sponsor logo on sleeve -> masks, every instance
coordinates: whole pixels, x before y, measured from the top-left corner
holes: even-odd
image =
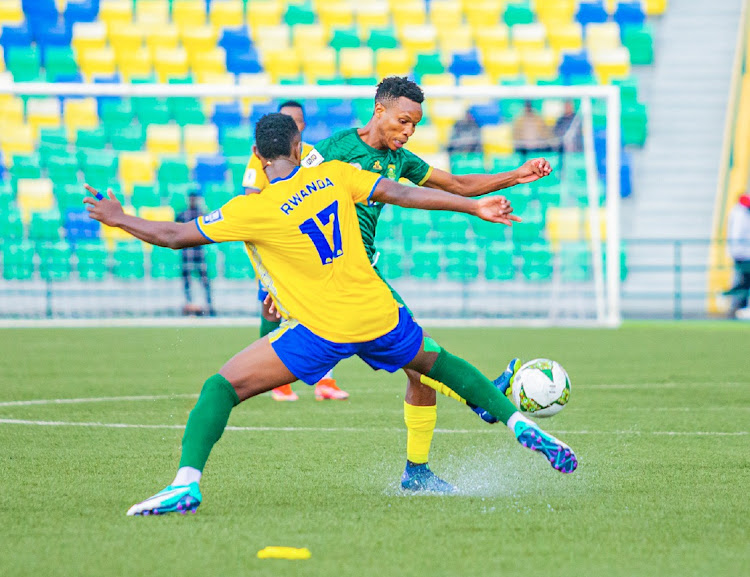
[[[304,167],[308,168],[316,166],[320,164],[324,161],[324,157],[315,149],[314,149],[302,160],[301,165]]]
[[[223,220],[223,216],[220,209],[212,212],[208,214],[203,217],[203,221],[205,225],[213,224],[219,222]]]
[[[257,176],[257,169],[249,168],[244,172],[242,184],[245,187],[251,187],[255,185]]]

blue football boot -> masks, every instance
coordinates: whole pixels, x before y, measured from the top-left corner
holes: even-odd
[[[188,485],[176,486],[170,485],[155,495],[142,502],[132,506],[127,512],[127,516],[137,516],[160,515],[175,512],[185,514],[188,512],[195,513],[202,501],[202,497],[198,483],[195,482]]]
[[[542,453],[554,469],[563,473],[572,473],[577,468],[578,464],[577,458],[571,448],[567,445],[539,428],[535,423],[525,420],[519,420],[515,423],[514,430],[516,438],[521,445],[531,450]]]
[[[453,493],[457,490],[453,485],[441,479],[431,471],[427,463],[421,464],[417,464],[407,461],[406,467],[401,479],[401,486],[403,490],[414,492]]]
[[[492,382],[498,390],[509,398],[511,398],[512,392],[512,384],[515,376],[522,363],[519,358],[513,358],[509,363],[507,367],[499,377]],[[472,409],[481,419],[490,424],[495,424],[499,420],[482,408],[469,405]]]

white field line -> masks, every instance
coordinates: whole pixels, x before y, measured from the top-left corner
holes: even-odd
[[[178,430],[185,429],[183,425],[109,423],[89,422],[43,421],[12,419],[0,419],[0,424],[39,426],[106,428],[125,429],[169,429]],[[328,432],[341,433],[345,432],[362,433],[378,432],[383,433],[403,433],[403,429],[397,428],[324,427],[251,427],[227,426],[226,431],[255,432]],[[727,432],[713,431],[638,431],[632,430],[610,431],[555,431],[558,435],[626,435],[697,436],[745,436],[750,435],[748,431]],[[481,430],[451,429],[436,429],[435,432],[443,434],[496,434],[497,428]]]

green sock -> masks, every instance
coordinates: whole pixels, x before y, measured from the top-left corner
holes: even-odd
[[[281,325],[280,321],[273,322],[267,320],[261,315],[260,328],[260,339],[277,329]]]
[[[481,407],[506,424],[508,420],[518,409],[496,388],[492,382],[470,363],[441,349],[433,366],[427,377],[442,382],[469,403],[477,407]]]
[[[179,467],[192,467],[202,472],[214,444],[220,439],[228,421],[231,411],[240,401],[233,387],[223,376],[216,374],[206,380],[197,403],[190,413],[182,441],[182,454]]]

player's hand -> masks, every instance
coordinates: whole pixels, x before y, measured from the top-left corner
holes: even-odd
[[[517,184],[523,184],[533,182],[551,174],[552,170],[550,163],[545,158],[535,158],[525,162],[522,166],[516,169],[517,175]]]
[[[513,208],[505,197],[496,196],[490,197],[483,197],[476,200],[476,208],[474,215],[487,221],[511,226],[513,222],[521,222],[521,218],[512,214]]]
[[[270,294],[268,294],[265,298],[263,302],[264,308],[266,308],[269,314],[273,316],[278,320],[281,319],[281,315],[277,309],[276,310],[275,304]]]
[[[95,189],[86,183],[84,186],[89,193],[93,195],[92,197],[86,196],[83,201],[88,205],[86,208],[90,217],[108,226],[116,227],[119,226],[120,217],[124,215],[123,207],[116,197],[111,189],[106,190],[109,198],[104,197]]]

